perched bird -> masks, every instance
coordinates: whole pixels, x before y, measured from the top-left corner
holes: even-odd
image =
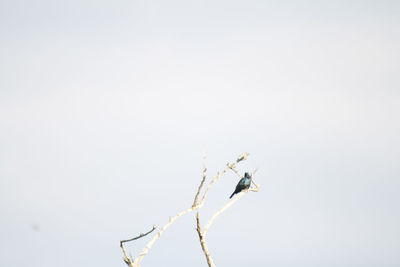
[[[235,190],[230,197],[231,198],[236,194],[240,192],[245,189],[247,189],[249,188],[251,183],[251,179],[249,173],[246,172],[244,176],[238,183]]]

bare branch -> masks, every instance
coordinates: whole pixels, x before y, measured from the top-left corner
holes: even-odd
[[[249,155],[249,153],[245,153],[241,155],[240,155],[236,161],[236,163],[239,163],[241,161],[246,160]]]
[[[206,244],[204,235],[202,233],[200,225],[199,213],[198,212],[196,213],[197,229],[196,227],[200,241],[201,246],[204,253],[206,257],[207,262],[209,266],[210,267],[215,267],[215,266],[208,250],[208,248]]]
[[[157,234],[152,238],[144,248],[137,258],[134,260],[133,265],[134,266],[139,266],[140,263],[149,250],[155,242],[159,239],[162,234],[168,227],[172,225],[174,221],[175,221],[180,217],[198,208],[196,206],[185,210],[179,213],[173,217],[169,219],[169,222],[161,228]]]
[[[243,178],[243,176],[241,176],[239,172],[236,170],[234,165],[230,165],[229,162],[227,165],[229,168],[230,169],[234,172],[236,173],[239,178]]]
[[[257,168],[256,170],[254,170],[250,177],[251,179],[251,180],[253,187],[250,187],[249,190],[250,191],[258,192],[259,190],[259,185],[254,181],[253,177],[258,170]]]
[[[254,185],[254,187],[250,187],[249,189],[245,190],[244,190],[238,194],[232,199],[227,203],[211,217],[204,229],[201,232],[199,215],[198,211],[196,216],[197,224],[197,230],[202,248],[207,260],[209,267],[213,267],[215,266],[213,262],[207,247],[205,240],[206,235],[210,227],[216,218],[235,203],[238,199],[244,196],[249,191],[253,191],[257,192],[259,189],[259,185],[257,185],[252,177],[255,173],[258,170],[255,170],[251,176],[250,175],[251,180]],[[236,169],[234,168],[235,166],[228,163],[227,165],[229,169],[233,170],[239,177],[242,177]]]
[[[192,207],[193,207],[197,206],[198,202],[198,198],[200,194],[201,189],[203,186],[206,179],[206,173],[207,169],[205,165],[205,158],[206,158],[204,154],[202,159],[203,171],[203,178],[199,186],[197,193],[196,193],[194,201]]]
[[[236,163],[231,163],[227,163],[227,167],[222,171],[217,173],[217,175],[212,178],[212,179],[207,186],[200,203],[199,205],[200,207],[203,205],[209,189],[216,180],[217,180],[230,169],[234,169],[236,165],[237,162],[238,163],[241,161],[246,160],[249,154],[250,153],[245,153],[241,155],[236,159]]]
[[[201,182],[196,193],[194,201],[192,207],[185,210],[179,213],[170,219],[167,224],[162,227],[159,231],[148,243],[143,249],[142,251],[137,258],[133,261],[134,266],[139,266],[140,263],[153,245],[160,237],[165,230],[170,226],[180,217],[196,209],[198,209],[203,205],[198,205],[198,198],[200,194],[202,188],[206,179],[206,170],[207,170],[205,166],[205,155],[203,155],[203,177]]]
[[[213,222],[216,218],[218,216],[221,214],[232,205],[240,198],[246,193],[248,192],[248,190],[244,190],[238,194],[226,204],[219,210],[214,214],[208,222],[203,231],[203,236],[207,236],[206,235],[208,231],[208,230]]]
[[[123,244],[123,243],[133,241],[143,237],[149,234],[155,230],[156,229],[156,225],[153,225],[153,228],[151,230],[144,234],[142,232],[139,236],[129,239],[125,240],[121,240],[120,243],[121,247]]]
[[[160,237],[166,229],[170,226],[180,217],[194,210],[200,209],[203,205],[208,192],[213,183],[217,180],[231,168],[235,168],[236,164],[246,159],[249,154],[247,153],[241,155],[237,158],[235,163],[228,163],[227,167],[221,172],[217,173],[208,184],[201,199],[200,203],[198,203],[199,198],[201,190],[204,186],[206,178],[206,172],[207,170],[205,166],[205,156],[203,156],[203,176],[200,184],[196,193],[192,207],[185,210],[177,214],[173,217],[169,219],[168,223],[163,226],[158,232],[147,244],[137,258],[133,262],[130,257],[126,256],[126,252],[121,243],[122,248],[125,256],[124,261],[131,267],[139,267],[140,263],[153,245]],[[203,239],[204,244],[205,246],[205,242]]]
[[[132,267],[134,266],[132,260],[132,258],[128,256],[125,249],[123,245],[123,243],[133,241],[143,237],[149,234],[155,230],[156,229],[156,225],[153,225],[153,228],[146,233],[141,233],[136,237],[129,239],[125,240],[121,240],[120,242],[120,246],[123,252],[124,256],[124,258],[123,258],[125,262],[128,266]]]
[[[255,169],[250,176],[250,177],[253,187],[252,187],[248,190],[251,191],[258,192],[259,188],[259,185],[255,183],[254,179],[253,178],[253,177],[258,170],[259,169]],[[236,170],[234,165],[230,165],[229,162],[227,165],[232,171],[236,173],[239,178],[243,178],[243,176]]]

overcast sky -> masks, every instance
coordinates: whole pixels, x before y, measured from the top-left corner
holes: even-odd
[[[255,178],[262,188],[259,193],[250,192],[217,219],[208,233],[208,246],[217,266],[339,266],[400,264],[400,62],[400,1],[139,1],[135,0],[93,1],[16,0],[0,2],[0,266],[14,267],[125,266],[118,240],[132,237],[151,228],[153,224],[164,225],[172,215],[190,206],[201,177],[201,159],[203,147],[207,154],[208,173],[211,177],[241,153],[249,152],[251,157],[238,168],[242,172],[260,168]],[[194,213],[182,218],[165,233],[142,262],[142,266],[207,266],[196,234]],[[229,172],[212,189],[207,203],[201,213],[202,223],[227,201],[239,179]],[[135,257],[149,239],[143,239],[126,247]]]

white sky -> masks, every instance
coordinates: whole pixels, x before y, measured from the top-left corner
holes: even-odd
[[[208,235],[209,248],[217,266],[326,266],[336,266],[400,264],[400,119],[400,3],[396,1],[45,1],[0,1],[0,266],[124,266],[118,241],[148,230],[153,224],[162,225],[175,213],[189,206],[201,177],[201,149],[206,148],[209,176],[213,175],[242,152],[250,152],[249,160],[239,167],[242,172],[259,168],[256,178],[262,187],[260,193],[250,193],[217,219]],[[194,216],[188,215],[167,231],[143,261],[143,266],[207,266],[194,227]],[[227,201],[237,182],[234,174],[229,174],[212,189],[208,204],[202,212],[203,221]],[[142,240],[127,247],[136,256],[147,240]]]

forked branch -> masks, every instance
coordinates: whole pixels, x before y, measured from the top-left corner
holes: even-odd
[[[146,233],[141,233],[136,237],[129,239],[125,240],[121,240],[120,242],[120,246],[123,252],[124,256],[123,258],[125,262],[128,266],[133,267],[133,259],[127,255],[126,251],[123,245],[123,243],[133,241],[143,237],[149,234],[155,230],[156,229],[156,225],[153,225],[153,228]]]
[[[216,218],[235,203],[238,199],[242,197],[249,191],[251,191],[258,192],[259,188],[259,185],[254,182],[253,176],[257,170],[255,170],[251,176],[252,186],[248,189],[244,190],[238,194],[214,214],[209,220],[202,232],[201,230],[199,214],[198,211],[196,215],[197,226],[197,230],[199,237],[201,246],[205,255],[209,267],[215,267],[215,266],[209,252],[205,239],[207,233],[210,227]],[[233,167],[236,167],[228,164],[228,168],[235,172],[241,179],[242,177],[238,171]]]
[[[180,217],[195,210],[199,209],[204,205],[205,199],[210,188],[213,184],[217,180],[230,169],[235,167],[237,163],[246,160],[248,153],[246,153],[239,156],[234,163],[228,163],[226,168],[222,171],[217,173],[211,180],[208,184],[205,190],[199,204],[199,199],[201,191],[204,186],[206,178],[206,172],[207,170],[205,164],[205,158],[203,155],[203,172],[202,179],[195,195],[193,203],[191,207],[177,214],[173,217],[169,219],[168,223],[163,226],[158,232],[146,245],[141,252],[137,258],[133,260],[126,255],[126,252],[122,245],[121,245],[124,255],[124,259],[127,264],[131,267],[139,267],[141,262],[145,256],[149,251],[153,245],[160,237],[166,229],[170,226]]]

